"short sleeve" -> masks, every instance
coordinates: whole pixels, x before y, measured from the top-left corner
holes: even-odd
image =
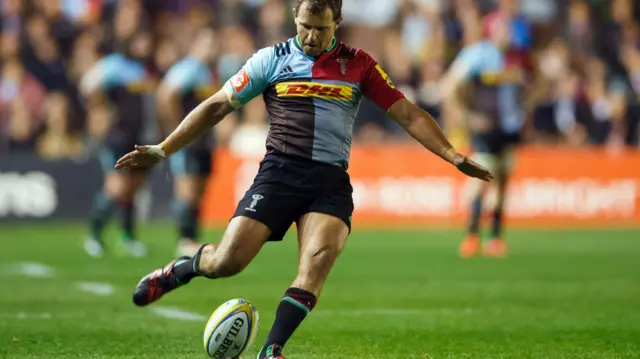
[[[391,106],[399,100],[405,97],[403,93],[397,89],[387,74],[377,62],[367,54],[362,52],[361,56],[364,56],[365,66],[367,69],[361,82],[362,88],[364,95],[374,102],[384,111],[388,111]]]
[[[264,92],[270,81],[270,76],[274,62],[274,52],[272,47],[261,49],[250,58],[238,73],[229,79],[222,88],[232,106],[236,108],[243,106],[259,95]]]
[[[179,89],[184,92],[196,87],[203,79],[207,79],[202,72],[198,63],[194,61],[183,60],[183,61],[177,63],[171,67],[165,76],[163,83],[164,85],[172,88]]]
[[[107,90],[112,87],[117,85],[119,81],[120,68],[122,64],[121,58],[116,55],[109,55],[100,60],[91,68],[86,73],[81,80],[81,88],[86,92],[97,90]]]

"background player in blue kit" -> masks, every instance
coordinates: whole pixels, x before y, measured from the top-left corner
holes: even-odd
[[[159,145],[139,146],[118,161],[116,169],[146,168],[179,151],[219,122],[226,116],[259,95],[263,95],[269,116],[270,129],[266,145],[267,151],[253,183],[239,203],[220,244],[204,244],[193,257],[181,257],[142,278],[134,291],[133,302],[140,306],[151,304],[169,292],[197,277],[220,278],[237,274],[249,264],[267,241],[280,241],[293,223],[297,223],[300,252],[298,274],[278,306],[274,323],[257,358],[281,359],[283,347],[306,316],[314,307],[333,264],[343,249],[350,231],[353,208],[352,188],[347,170],[349,163],[353,123],[359,104],[364,96],[368,97],[425,147],[466,174],[487,181],[493,177],[487,170],[458,153],[447,140],[432,117],[404,97],[384,71],[368,54],[336,40],[334,35],[341,22],[342,0],[297,0],[293,11],[297,28],[297,36],[279,44],[259,50],[221,90],[190,112],[174,132]]]
[[[212,95],[218,87],[209,66],[215,54],[216,44],[214,34],[211,29],[202,29],[195,40],[189,54],[170,68],[163,80],[158,91],[158,117],[165,134],[169,134],[175,129],[183,118],[201,102]],[[200,199],[204,191],[207,179],[212,169],[212,153],[215,142],[215,137],[212,130],[207,133],[177,153],[169,159],[170,169],[174,177],[174,210],[178,221],[179,240],[176,252],[178,256],[193,255],[199,247],[197,242],[198,232]]]
[[[122,214],[122,230],[123,248],[130,254],[138,257],[146,255],[146,246],[135,238],[135,230],[134,198],[137,191],[145,182],[146,175],[144,170],[114,171],[113,167],[119,157],[128,152],[131,147],[142,141],[143,123],[149,107],[148,93],[151,89],[151,82],[144,62],[150,54],[152,42],[151,34],[141,30],[122,41],[120,51],[108,55],[95,64],[84,76],[81,83],[81,90],[91,111],[107,107],[111,113],[111,123],[100,153],[100,161],[105,173],[104,187],[95,196],[93,206],[90,213],[90,233],[84,244],[85,251],[91,256],[98,257],[103,254],[104,248],[102,237],[103,228],[115,210],[119,209]]]
[[[496,178],[497,196],[493,214],[493,225],[491,233],[491,239],[484,248],[484,255],[500,257],[507,255],[507,247],[502,236],[503,208],[505,201],[507,180],[513,167],[513,150],[520,140],[520,134],[524,121],[523,98],[523,84],[525,80],[525,73],[521,63],[507,61],[506,52],[512,37],[511,23],[504,19],[492,19],[491,24],[485,23],[484,30],[485,37],[467,46],[460,52],[443,80],[443,96],[454,102],[456,107],[462,109],[468,119],[474,160],[488,168]],[[484,198],[489,188],[489,183],[474,183],[472,190],[471,216],[467,236],[461,244],[459,252],[462,257],[474,256],[482,250],[480,235],[480,221]]]

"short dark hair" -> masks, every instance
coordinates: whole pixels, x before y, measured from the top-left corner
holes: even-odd
[[[309,12],[313,14],[319,14],[323,12],[328,8],[333,12],[334,20],[338,20],[341,16],[342,4],[342,0],[296,0],[295,5],[296,12],[300,10],[301,5],[306,4]]]

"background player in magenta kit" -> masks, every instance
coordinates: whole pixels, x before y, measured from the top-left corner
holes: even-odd
[[[444,136],[431,116],[404,98],[378,64],[366,53],[336,41],[334,34],[340,23],[342,2],[338,0],[297,0],[294,10],[298,36],[275,46],[262,49],[251,58],[240,72],[225,84],[224,88],[192,111],[172,134],[159,145],[141,146],[118,161],[116,168],[143,168],[148,167],[175,153],[210,129],[227,115],[263,93],[270,121],[266,155],[251,187],[241,201],[220,243],[203,245],[193,257],[181,257],[142,278],[135,289],[133,298],[136,305],[148,305],[172,290],[199,276],[214,278],[233,276],[243,270],[258,253],[266,241],[280,241],[293,222],[297,222],[300,251],[298,274],[278,306],[275,321],[258,358],[282,358],[282,348],[305,317],[313,309],[334,262],[343,249],[350,231],[353,206],[351,183],[347,172],[351,143],[351,131],[360,100],[367,95],[424,146],[466,174],[486,181],[493,177],[487,170],[457,153]]]

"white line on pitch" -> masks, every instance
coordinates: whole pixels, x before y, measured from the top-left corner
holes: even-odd
[[[49,313],[32,313],[19,312],[15,313],[0,313],[0,318],[18,319],[23,320],[32,319],[36,319],[47,320],[52,319],[52,315]]]
[[[158,306],[154,306],[149,309],[155,314],[162,317],[186,321],[206,321],[207,317],[200,314],[186,311],[176,307]]]
[[[54,269],[51,267],[41,263],[31,262],[18,262],[10,265],[9,270],[10,272],[30,277],[38,277],[42,278],[53,277],[55,273]]]
[[[113,294],[115,290],[114,286],[110,284],[106,283],[94,282],[78,282],[76,285],[79,290],[87,292],[95,295],[102,296],[109,296]]]

